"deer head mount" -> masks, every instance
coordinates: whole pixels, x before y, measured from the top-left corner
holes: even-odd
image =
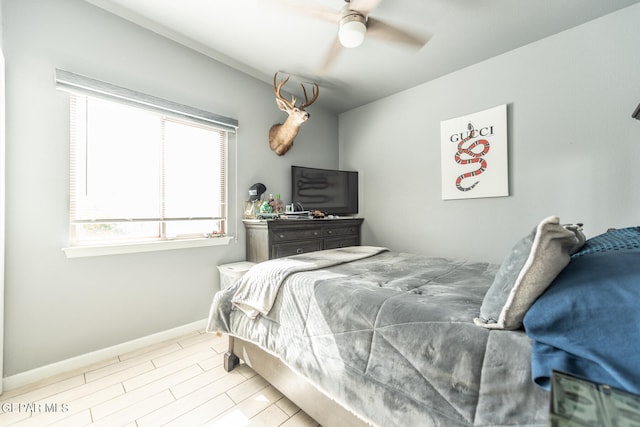
[[[301,83],[305,99],[303,104],[296,106],[296,99],[293,95],[290,101],[284,98],[280,93],[282,88],[288,81],[289,77],[277,83],[277,71],[274,77],[274,90],[276,97],[276,103],[280,109],[288,114],[288,117],[283,124],[275,124],[270,128],[269,135],[269,141],[270,147],[277,155],[282,156],[290,149],[299,131],[301,125],[307,121],[310,115],[304,110],[318,99],[319,92],[318,83],[314,83],[312,94],[312,98],[309,100],[305,86]]]

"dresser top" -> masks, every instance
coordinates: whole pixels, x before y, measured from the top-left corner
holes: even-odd
[[[243,223],[247,226],[258,227],[284,227],[307,226],[317,225],[321,226],[328,225],[338,225],[343,224],[360,225],[364,220],[364,218],[348,217],[341,217],[337,218],[315,218],[293,219],[262,220],[254,219],[243,219]]]

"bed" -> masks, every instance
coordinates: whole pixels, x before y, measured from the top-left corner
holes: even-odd
[[[549,394],[544,378],[549,372],[533,363],[532,347],[564,351],[558,342],[545,342],[544,320],[531,327],[538,333],[533,339],[524,328],[525,317],[562,271],[586,245],[580,225],[560,224],[558,216],[546,218],[534,227],[530,234],[519,240],[501,265],[394,252],[385,248],[362,246],[315,252],[258,263],[231,287],[215,294],[206,330],[229,335],[229,351],[225,356],[227,370],[244,361],[323,426],[548,426]]]

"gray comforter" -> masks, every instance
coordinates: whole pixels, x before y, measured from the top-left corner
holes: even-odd
[[[490,285],[497,269],[494,265],[384,251],[370,257],[332,266],[322,263],[320,268],[282,275],[282,283],[260,285],[277,287],[277,295],[269,312],[252,319],[234,305],[232,300],[243,281],[215,295],[207,329],[244,338],[279,356],[289,367],[308,378],[323,392],[371,424],[384,426],[547,426],[548,393],[533,384],[530,372],[530,339],[521,331],[487,330],[474,325],[472,319],[478,315],[484,294]],[[289,258],[299,265],[300,261],[314,263],[314,252]]]

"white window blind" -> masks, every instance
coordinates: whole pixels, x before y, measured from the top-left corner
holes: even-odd
[[[99,243],[135,242],[224,235],[226,231],[227,213],[227,151],[228,137],[237,127],[236,121],[58,70],[56,74],[59,87],[71,92],[70,241],[72,245]]]

